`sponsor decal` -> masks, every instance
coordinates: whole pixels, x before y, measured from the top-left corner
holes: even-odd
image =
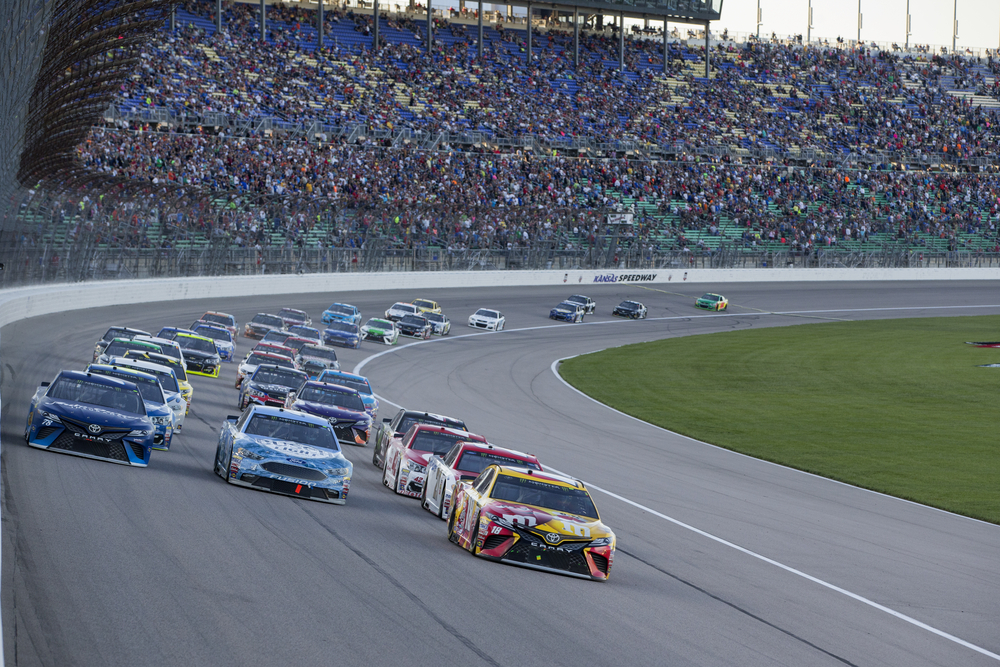
[[[557,533],[547,533],[544,537],[547,543],[553,544],[557,544],[560,540],[560,535]]]
[[[619,274],[610,273],[595,275],[593,283],[606,283],[627,282],[631,283],[638,282],[651,282],[655,280],[657,274],[653,273],[641,274]]]
[[[329,458],[330,454],[317,448],[302,444],[285,441],[281,441],[266,439],[258,439],[257,442],[271,449],[279,452],[288,456],[304,459],[314,459]]]

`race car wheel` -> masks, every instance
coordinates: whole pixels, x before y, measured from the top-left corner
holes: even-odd
[[[476,544],[478,537],[478,533],[480,520],[480,516],[477,515],[475,527],[471,538],[469,547],[469,551],[472,555],[476,555]]]
[[[498,330],[503,330],[505,325],[505,322],[502,322],[500,325]]]
[[[449,516],[448,525],[448,538],[450,542],[457,544],[458,542],[457,536],[454,530],[456,519],[456,515],[454,511],[452,511]]]
[[[428,485],[425,477],[425,482],[421,494],[421,507],[426,510],[428,510],[427,503],[427,489]]]
[[[394,470],[393,483],[391,489],[398,495],[403,495],[399,490],[399,484],[400,474],[401,462],[398,458]]]
[[[377,467],[381,467],[379,463],[378,457],[378,453],[377,444],[373,451],[372,463]]]

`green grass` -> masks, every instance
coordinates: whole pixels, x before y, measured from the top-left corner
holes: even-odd
[[[1000,340],[1000,316],[914,319],[814,324],[683,337],[611,349],[563,362],[559,371],[568,382],[598,400],[634,416],[679,433],[743,453],[859,486],[1000,524],[1000,435],[996,410],[1000,368],[979,368],[977,364],[1000,363],[1000,349],[975,348],[964,341]]]

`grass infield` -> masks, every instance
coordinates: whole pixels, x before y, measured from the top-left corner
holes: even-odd
[[[996,403],[1000,368],[980,368],[977,364],[1000,363],[1000,350],[966,345],[966,341],[1000,341],[1000,316],[984,316],[811,324],[682,337],[616,348],[571,359],[559,366],[561,375],[573,386],[615,409],[676,432],[759,458],[994,523],[1000,523],[1000,449]]]

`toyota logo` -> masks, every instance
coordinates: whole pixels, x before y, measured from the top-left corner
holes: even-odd
[[[556,544],[560,541],[561,537],[558,533],[547,533],[544,537],[545,541],[551,544]]]
[[[100,426],[96,424],[90,424],[88,427],[88,431],[93,434],[99,434],[102,430]]]

